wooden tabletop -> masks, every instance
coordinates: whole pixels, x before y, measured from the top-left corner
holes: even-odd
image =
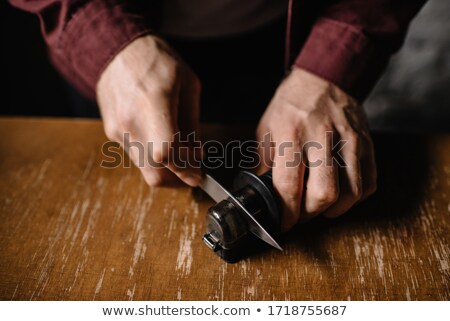
[[[201,241],[205,228],[205,213],[213,203],[208,199],[196,201],[190,188],[149,188],[144,182],[136,168],[120,168],[110,169],[99,167],[102,160],[101,146],[106,141],[100,121],[2,118],[0,126],[0,300],[298,300],[450,300],[450,136],[397,135],[393,134],[375,135],[378,167],[380,175],[377,194],[342,217],[334,220],[318,219],[300,226],[286,236],[283,252],[269,250],[234,264],[227,264],[211,252]],[[206,128],[207,135],[223,139],[239,132],[215,126]]]

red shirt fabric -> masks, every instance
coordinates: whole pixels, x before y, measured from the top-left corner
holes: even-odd
[[[366,98],[389,62],[390,57],[400,48],[404,40],[409,23],[427,0],[292,0],[289,39],[295,58],[291,60],[291,64],[309,71],[333,83],[354,97],[362,101]],[[152,32],[152,16],[157,19],[157,5],[151,6],[154,1],[120,0],[9,0],[13,5],[24,10],[37,14],[40,20],[42,32],[49,49],[49,54],[54,65],[72,84],[88,97],[95,99],[95,88],[101,73],[117,53],[136,38]]]

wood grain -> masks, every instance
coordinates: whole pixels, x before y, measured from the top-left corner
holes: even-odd
[[[209,200],[195,201],[190,188],[149,188],[144,182],[136,168],[105,169],[99,166],[102,159],[101,146],[106,141],[100,122],[83,120],[49,120],[2,118],[0,124],[0,297],[4,300],[346,300],[450,300],[450,136],[390,135],[376,135],[377,156],[380,174],[379,191],[375,196],[357,206],[343,217],[335,220],[318,219],[298,227],[286,236],[283,252],[269,250],[235,264],[227,264],[214,255],[200,240],[204,230],[204,215],[213,202]],[[224,138],[234,131],[215,126],[206,128],[207,136]]]

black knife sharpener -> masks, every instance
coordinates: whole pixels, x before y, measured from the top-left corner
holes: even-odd
[[[236,262],[267,246],[265,242],[260,239],[250,232],[245,213],[228,198],[211,207],[206,214],[206,234],[202,237],[206,245],[225,261],[231,263]],[[232,194],[272,237],[276,239],[280,236],[280,206],[273,189],[272,178],[272,172],[268,171],[264,175],[259,176],[247,171],[241,171],[236,177],[234,181],[234,191]]]

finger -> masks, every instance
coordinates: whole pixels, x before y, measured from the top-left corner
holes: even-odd
[[[337,148],[334,155],[333,161],[338,166],[340,191],[338,200],[324,212],[324,216],[331,218],[341,215],[350,209],[355,203],[359,201],[362,195],[362,181],[360,163],[360,139],[358,134],[353,132],[341,137],[345,138],[333,143],[333,147],[339,146],[343,148]]]
[[[326,147],[332,144],[332,136],[325,131],[317,136],[320,140],[307,142],[304,147],[304,156],[307,160],[308,176],[305,186],[303,211],[305,219],[309,219],[324,211],[337,201],[339,194],[339,182],[338,171],[336,167],[332,162],[328,165],[327,160],[331,159],[331,150]]]
[[[258,143],[258,160],[256,172],[259,176],[263,174],[272,168],[274,153],[274,144],[272,140],[270,131],[264,126],[258,127],[256,135]]]
[[[162,187],[160,186],[169,187],[179,187],[185,184],[171,171],[167,167],[157,168],[150,168],[146,167],[140,169],[143,177],[145,181],[149,186],[156,187]]]
[[[132,136],[127,140],[120,142],[121,147],[126,151],[130,159],[136,167],[140,170],[145,181],[148,185],[153,187],[168,186],[177,187],[182,185],[183,183],[176,175],[167,168],[160,164],[156,163],[147,157],[150,155],[146,149],[145,145],[135,140],[134,136]]]
[[[173,104],[178,104],[179,100],[166,96],[152,97],[151,105],[158,105],[161,107],[147,115],[146,123],[149,124],[146,131],[146,135],[149,142],[152,137],[154,143],[149,150],[149,158],[153,159],[156,163],[163,164],[184,182],[191,186],[196,186],[200,184],[201,180],[200,168],[191,168],[188,159],[190,148],[184,144],[180,143],[179,129],[176,117],[179,116],[173,111],[178,107],[173,107]]]
[[[273,182],[275,191],[278,193],[283,205],[283,209],[281,223],[281,228],[286,231],[294,226],[298,221],[300,214],[300,207],[303,189],[304,171],[304,166],[301,160],[301,149],[299,140],[296,136],[286,135],[279,138],[274,137],[276,144],[276,149],[274,157],[273,170]]]

